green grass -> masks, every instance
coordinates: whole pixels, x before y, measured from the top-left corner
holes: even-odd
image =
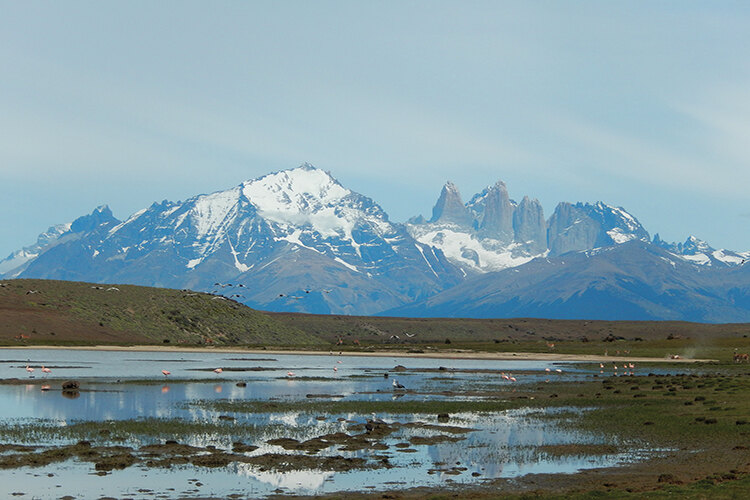
[[[88,440],[94,442],[128,442],[145,440],[149,441],[173,439],[182,442],[191,437],[206,436],[213,438],[227,437],[249,439],[274,430],[274,425],[258,426],[249,424],[237,425],[233,422],[213,421],[188,421],[180,419],[143,418],[139,419],[99,421],[84,421],[74,422],[63,425],[53,421],[39,421],[28,424],[8,424],[0,426],[0,439],[5,442],[27,443],[74,442],[81,440]],[[285,431],[284,426],[280,424],[276,428],[280,432]]]
[[[117,290],[108,291],[109,285],[46,280],[9,280],[6,287],[0,288],[0,308],[21,311],[23,315],[14,318],[17,324],[4,324],[0,328],[8,329],[14,335],[21,333],[28,335],[27,344],[82,345],[95,339],[80,338],[72,340],[62,332],[50,332],[38,325],[58,323],[62,329],[71,325],[79,325],[82,330],[91,331],[95,338],[97,332],[121,332],[147,338],[157,344],[182,345],[314,346],[322,343],[317,337],[281,323],[265,314],[230,300],[221,299],[209,294],[129,285],[116,285]],[[25,294],[29,290],[37,290],[34,294]],[[5,344],[18,344],[9,339]]]

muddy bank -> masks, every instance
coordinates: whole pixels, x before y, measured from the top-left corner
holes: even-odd
[[[445,350],[430,352],[380,351],[369,352],[355,351],[336,352],[332,351],[261,349],[246,349],[234,347],[185,347],[150,345],[133,346],[2,346],[0,349],[47,349],[92,350],[135,352],[189,352],[193,353],[210,352],[269,355],[299,355],[322,356],[359,357],[365,356],[376,357],[410,358],[463,359],[564,361],[593,362],[613,361],[620,362],[627,361],[636,363],[651,362],[678,363],[712,363],[717,361],[712,359],[699,359],[685,358],[673,359],[661,357],[644,357],[626,356],[524,352],[485,352],[462,350]]]

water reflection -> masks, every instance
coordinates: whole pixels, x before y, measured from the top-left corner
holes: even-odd
[[[56,374],[81,381],[80,391],[61,392],[59,382],[45,383],[50,389],[44,392],[39,384],[0,385],[1,419],[7,424],[46,423],[53,426],[66,426],[82,420],[101,422],[145,418],[178,419],[189,422],[209,422],[224,426],[221,433],[197,432],[180,441],[198,447],[214,446],[229,452],[237,439],[259,447],[246,455],[257,456],[269,453],[294,453],[266,442],[278,438],[293,438],[302,441],[333,433],[357,434],[370,416],[353,413],[317,415],[303,412],[236,413],[219,420],[220,413],[188,403],[198,400],[300,401],[319,394],[337,395],[346,400],[426,400],[458,397],[475,390],[513,391],[516,385],[501,375],[513,373],[519,384],[543,382],[560,363],[447,359],[275,355],[271,358],[241,357],[231,354],[131,353],[91,351],[45,351],[13,350],[14,359],[0,360],[0,378],[21,378],[25,364],[53,366]],[[30,468],[0,471],[0,496],[10,496],[21,483],[27,496],[58,497],[68,494],[86,497],[116,494],[136,498],[152,498],[157,494],[190,497],[269,494],[277,488],[310,495],[374,487],[385,490],[389,485],[426,486],[547,472],[574,472],[582,468],[609,466],[638,458],[638,452],[591,456],[546,456],[536,450],[541,445],[604,444],[604,437],[572,432],[543,417],[557,411],[581,411],[569,409],[517,410],[491,414],[455,413],[439,424],[475,429],[432,444],[413,444],[442,432],[430,427],[404,425],[380,440],[388,449],[346,451],[336,444],[319,451],[318,456],[340,456],[373,460],[376,454],[388,457],[391,469],[335,471],[297,470],[281,473],[248,464],[234,463],[225,468],[205,469],[192,466],[145,470],[135,467],[109,473],[105,479],[92,475],[92,465],[73,460],[47,468],[54,478],[37,478],[43,471]],[[435,415],[378,415],[387,422],[437,424]],[[397,377],[410,391],[394,392],[391,379],[382,376],[399,363],[410,369]],[[597,373],[568,366],[554,377],[574,382]],[[121,444],[137,447],[153,443],[156,439],[136,436]],[[131,383],[148,377],[153,383]],[[218,375],[212,370],[219,365],[225,369]],[[403,443],[413,452],[399,451]],[[171,372],[166,383],[162,370]],[[294,378],[286,375],[293,366]]]

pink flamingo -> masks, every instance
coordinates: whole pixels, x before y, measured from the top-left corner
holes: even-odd
[[[287,371],[287,376],[290,377],[294,377],[295,375],[295,373],[291,371],[289,371],[288,373]]]
[[[34,368],[31,367],[27,365],[26,368],[25,368],[30,377],[33,376]]]
[[[217,375],[221,374],[223,371],[223,369],[221,368],[217,368],[213,370]]]
[[[333,368],[334,373],[335,372],[339,371],[338,370],[338,369],[335,365]]]
[[[161,370],[162,374],[166,377],[170,375],[171,373],[170,371],[166,370]]]
[[[49,375],[51,373],[51,369],[48,368],[43,365],[42,366],[41,370],[44,374],[45,372],[45,376]]]
[[[509,378],[510,381],[515,382],[517,381],[515,377],[511,376]]]

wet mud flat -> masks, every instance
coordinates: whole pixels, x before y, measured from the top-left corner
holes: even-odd
[[[462,498],[492,498],[512,496],[572,497],[646,498],[667,492],[682,498],[739,498],[750,489],[750,371],[745,366],[728,366],[681,368],[682,374],[643,370],[632,376],[601,374],[596,366],[569,379],[567,368],[563,375],[548,377],[533,370],[514,370],[520,382],[512,385],[499,379],[504,370],[419,368],[397,371],[411,389],[402,391],[379,388],[368,380],[338,380],[355,388],[341,393],[317,383],[318,376],[280,382],[274,373],[243,387],[232,378],[170,380],[164,388],[152,387],[167,380],[124,380],[120,389],[113,379],[92,387],[83,379],[80,390],[84,396],[74,402],[39,389],[49,383],[59,392],[59,380],[37,378],[8,381],[7,393],[47,395],[52,405],[82,405],[90,391],[101,398],[109,392],[140,393],[173,397],[184,390],[189,400],[161,399],[178,413],[167,419],[126,419],[115,421],[20,422],[0,421],[0,471],[31,470],[38,474],[74,463],[90,475],[111,477],[120,471],[137,470],[157,476],[165,471],[226,471],[227,477],[233,474],[324,474],[328,481],[340,476],[376,474],[402,469],[406,475],[372,484],[366,479],[341,487],[341,491],[281,489],[277,494],[329,498],[413,498],[447,495]],[[538,429],[554,428],[570,433],[571,439],[551,439],[515,445],[512,458],[503,458],[510,448],[496,446],[504,439],[511,441],[503,432],[510,426]],[[454,386],[432,383],[433,372],[482,377]],[[607,456],[603,466],[557,471],[553,464],[591,460]],[[510,470],[518,457],[524,463],[547,462],[553,465],[544,471]],[[254,399],[264,387],[273,387],[281,397]],[[211,399],[196,399],[199,390],[212,394]],[[493,463],[502,462],[508,471],[492,470]],[[273,487],[255,496],[275,495]],[[225,492],[213,496],[225,499],[231,492]]]
[[[346,498],[363,499],[470,498],[474,499],[511,498],[673,498],[703,499],[747,498],[750,490],[750,371],[735,367],[723,367],[712,373],[691,373],[676,375],[606,376],[594,381],[573,384],[553,383],[530,386],[508,398],[510,404],[583,407],[594,408],[566,421],[565,425],[621,437],[618,444],[585,444],[543,445],[534,448],[533,453],[553,456],[607,454],[617,450],[639,455],[638,445],[650,450],[639,459],[613,467],[592,468],[571,474],[530,474],[512,478],[486,479],[475,484],[445,484],[438,488],[423,487],[346,495]],[[446,474],[460,472],[461,468],[448,465],[434,469]],[[345,495],[336,493],[317,498],[342,499]]]

